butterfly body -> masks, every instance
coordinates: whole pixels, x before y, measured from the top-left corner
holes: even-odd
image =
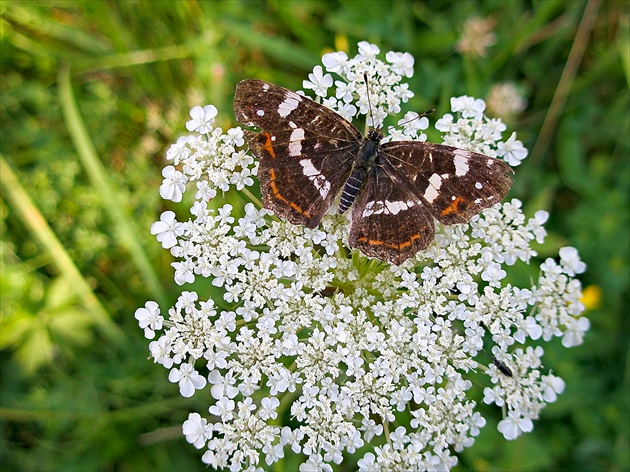
[[[383,143],[380,129],[371,129],[365,138],[354,125],[332,110],[306,97],[281,87],[251,78],[237,84],[234,101],[235,116],[240,123],[261,128],[261,132],[243,131],[251,151],[259,160],[259,176],[264,207],[294,224],[315,228],[340,194],[338,213],[351,210],[349,244],[369,255],[398,265],[424,248],[434,239],[434,218],[444,224],[465,223],[481,210],[501,201],[512,184],[510,167],[502,161],[479,154],[447,146],[416,141],[395,141]]]
[[[352,172],[346,182],[341,193],[338,211],[341,214],[348,210],[354,201],[366,182],[370,172],[379,172],[375,167],[377,163],[382,135],[379,130],[371,130],[361,144],[357,152]]]

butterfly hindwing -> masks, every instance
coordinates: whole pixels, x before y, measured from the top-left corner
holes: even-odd
[[[484,155],[444,145],[410,141],[383,143],[381,152],[385,154],[395,173],[406,177],[402,183],[414,192],[437,220],[444,224],[465,223],[482,210],[500,202],[509,190],[512,183],[512,168],[504,162]]]
[[[280,167],[275,162],[264,159],[260,160],[258,175],[260,181],[264,207],[271,210],[280,217],[285,219],[294,224],[304,225],[310,228],[316,227],[332,204],[341,187],[349,175],[351,162],[347,166],[347,171],[343,173],[343,168],[327,172],[335,162],[330,156],[315,162],[312,155],[307,158],[286,160]],[[256,137],[249,138],[251,151],[255,156],[260,156],[252,145]]]
[[[251,151],[260,161],[258,175],[261,185],[264,206],[291,223],[316,227],[332,204],[350,174],[356,153],[362,137],[359,131],[349,122],[333,111],[310,99],[281,87],[258,80],[251,79],[240,82],[236,89],[234,103],[236,118],[240,123],[261,128],[261,132],[244,131]]]
[[[349,238],[350,246],[358,248],[365,254],[398,265],[427,246],[434,239],[434,224],[432,214],[408,188],[395,173],[389,171],[385,156],[380,156],[381,162],[372,169],[365,186],[352,207],[352,220]]]

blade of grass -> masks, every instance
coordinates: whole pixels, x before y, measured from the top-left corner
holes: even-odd
[[[619,24],[618,35],[615,41],[619,52],[618,53],[621,59],[623,69],[626,79],[626,83],[630,88],[630,26],[628,16],[620,18]]]
[[[167,61],[175,59],[181,59],[190,57],[193,53],[194,46],[190,45],[175,45],[166,47],[143,50],[138,50],[129,52],[104,55],[89,59],[84,59],[78,60],[75,64],[75,68],[83,72],[99,71],[124,67],[127,67],[162,61]]]
[[[280,61],[284,64],[308,70],[313,69],[313,64],[317,64],[320,58],[306,48],[292,43],[281,37],[277,37],[269,38],[262,34],[255,33],[250,25],[240,22],[228,20],[224,20],[222,24],[226,30],[237,36],[242,43],[251,49],[259,49],[269,56]]]
[[[554,133],[577,73],[580,64],[584,55],[590,34],[595,22],[601,2],[600,0],[589,0],[587,4],[579,26],[568,58],[548,111],[541,129],[541,132],[536,142],[531,154],[530,160],[534,161],[539,159],[546,151]]]
[[[4,194],[19,217],[42,247],[46,249],[52,262],[58,271],[71,282],[70,286],[74,288],[75,292],[95,318],[94,321],[104,334],[113,340],[122,341],[124,334],[120,329],[110,318],[109,314],[102,305],[57,237],[35,205],[26,191],[21,185],[19,180],[3,156],[0,156],[0,180]]]
[[[60,52],[67,51],[82,52],[99,55],[108,50],[108,42],[106,37],[97,32],[91,31],[87,32],[75,24],[69,25],[65,24],[46,7],[34,3],[30,5],[25,2],[6,2],[6,9],[2,13],[3,18],[10,23],[19,31],[32,38],[40,38],[35,43],[41,46],[46,45],[52,50]],[[64,20],[69,20],[71,13],[68,13]]]
[[[101,196],[102,200],[110,203],[105,206],[108,212],[118,240],[129,252],[133,262],[140,272],[152,296],[160,305],[165,306],[167,298],[158,278],[140,241],[136,236],[137,232],[129,215],[123,210],[123,206],[117,197],[118,193],[111,183],[91,141],[77,106],[72,89],[69,65],[62,65],[59,70],[58,81],[60,100],[67,128],[78,154],[80,160],[89,178]]]

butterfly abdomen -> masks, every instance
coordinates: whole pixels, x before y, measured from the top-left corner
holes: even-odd
[[[345,183],[343,190],[341,194],[338,212],[341,214],[348,210],[348,208],[352,205],[364,182],[367,174],[360,169],[356,168]]]

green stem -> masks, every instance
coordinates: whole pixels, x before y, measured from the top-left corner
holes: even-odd
[[[543,124],[541,128],[541,132],[531,153],[530,160],[538,160],[546,152],[564,108],[569,95],[577,73],[583,58],[590,34],[593,28],[601,2],[600,0],[590,0],[587,4],[579,26],[570,52],[562,74]]]
[[[70,70],[68,65],[62,65],[59,70],[58,79],[60,100],[67,128],[84,169],[90,180],[105,203],[104,207],[113,225],[117,239],[128,251],[132,260],[142,275],[151,295],[155,299],[163,306],[167,306],[167,297],[143,247],[137,235],[138,231],[134,226],[131,219],[118,197],[119,192],[110,182],[107,174],[97,154],[78,109],[73,92],[71,82]]]
[[[90,312],[95,322],[108,338],[122,340],[123,334],[119,327],[112,321],[108,312],[102,305],[81,273],[45,219],[36,206],[3,156],[0,156],[0,180],[4,195],[11,205],[13,209],[33,236],[46,251],[48,256],[57,270],[67,279],[78,297]]]
[[[251,202],[255,204],[259,209],[263,208],[262,202],[253,194],[245,187],[240,191],[249,198]]]

